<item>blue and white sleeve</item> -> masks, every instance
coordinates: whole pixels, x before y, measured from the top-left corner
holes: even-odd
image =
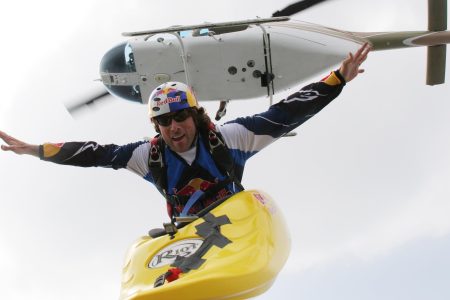
[[[306,86],[299,91],[291,95],[285,99],[273,105],[265,112],[251,116],[239,118],[228,122],[218,127],[227,145],[231,151],[236,161],[243,165],[247,159],[285,134],[302,124],[321,110],[340,94],[345,82],[339,72],[335,71],[325,78],[318,82]]]

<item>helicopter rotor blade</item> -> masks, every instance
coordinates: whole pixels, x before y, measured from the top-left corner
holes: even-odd
[[[84,107],[92,104],[96,101],[103,99],[105,97],[110,95],[107,91],[103,91],[100,93],[98,93],[87,99],[83,101],[78,102],[73,104],[67,105],[66,106],[67,111],[72,115]]]
[[[281,10],[277,11],[271,15],[273,16],[271,17],[290,16],[291,16],[297,13],[313,6],[322,2],[327,1],[325,0],[302,0],[304,1],[299,1],[288,6]]]

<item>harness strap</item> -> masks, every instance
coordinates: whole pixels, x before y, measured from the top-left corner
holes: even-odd
[[[189,199],[185,205],[181,213],[180,212],[180,217],[185,217],[189,214],[188,213],[192,206],[200,200],[204,194],[205,193],[201,190],[198,190],[194,192],[194,193]]]
[[[234,162],[230,154],[229,155],[229,150],[224,141],[223,137],[219,132],[215,130],[215,125],[210,122],[209,127],[208,136],[209,150],[216,164],[221,172],[225,174],[231,179],[233,183],[239,187],[239,189],[244,190],[244,188],[241,183],[235,175],[234,170]]]
[[[163,145],[161,141],[163,139],[158,135],[151,140],[151,146],[149,155],[148,164],[156,186],[165,193],[165,188],[166,184],[165,179],[166,176],[165,167],[162,155],[162,151]]]
[[[160,192],[166,198],[169,216],[173,216],[175,211],[175,207],[181,205],[185,206],[182,213],[187,214],[190,208],[198,201],[212,197],[218,192],[229,184],[232,183],[237,186],[240,190],[244,190],[244,188],[235,174],[234,169],[234,162],[220,132],[215,130],[215,125],[211,122],[208,127],[207,131],[202,134],[203,139],[211,155],[213,160],[221,173],[227,176],[225,180],[218,182],[215,186],[204,191],[202,195],[198,195],[194,198],[188,196],[172,195],[168,195],[167,190],[167,167],[164,163],[163,152],[165,148],[165,143],[160,135],[155,136],[151,141],[151,145],[148,162],[149,168],[153,178],[153,182]],[[188,202],[190,206],[186,209]]]
[[[148,161],[148,165],[152,175],[154,184],[162,195],[168,200],[167,189],[167,169],[164,163],[163,155],[164,147],[164,142],[161,136],[159,134],[151,139],[151,146]],[[173,215],[174,208],[174,204],[167,200],[167,208],[169,216]]]

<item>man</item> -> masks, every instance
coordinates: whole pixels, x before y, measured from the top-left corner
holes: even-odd
[[[191,88],[182,83],[172,82],[165,83],[154,90],[149,98],[149,113],[156,130],[160,135],[149,141],[142,141],[122,146],[112,145],[100,145],[94,142],[72,142],[56,144],[31,145],[16,139],[0,131],[0,137],[8,145],[2,145],[0,149],[21,154],[29,154],[51,162],[85,167],[96,166],[108,167],[116,169],[125,168],[134,172],[155,185],[166,199],[169,216],[173,217],[194,214],[214,202],[242,190],[241,182],[245,163],[249,158],[280,137],[289,132],[313,116],[339,95],[344,85],[364,71],[360,66],[366,59],[371,47],[365,43],[354,55],[350,54],[338,69],[319,82],[308,85],[280,102],[271,106],[268,111],[255,115],[230,121],[220,126],[215,126],[198,103]]]

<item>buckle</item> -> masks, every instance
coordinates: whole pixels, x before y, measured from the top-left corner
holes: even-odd
[[[212,150],[220,146],[223,146],[224,144],[214,131],[210,130],[208,134],[208,140],[210,145],[210,149]]]
[[[178,230],[175,224],[171,222],[172,223],[163,223],[164,229],[166,233],[170,235],[171,239],[173,239],[175,234],[179,231]]]

